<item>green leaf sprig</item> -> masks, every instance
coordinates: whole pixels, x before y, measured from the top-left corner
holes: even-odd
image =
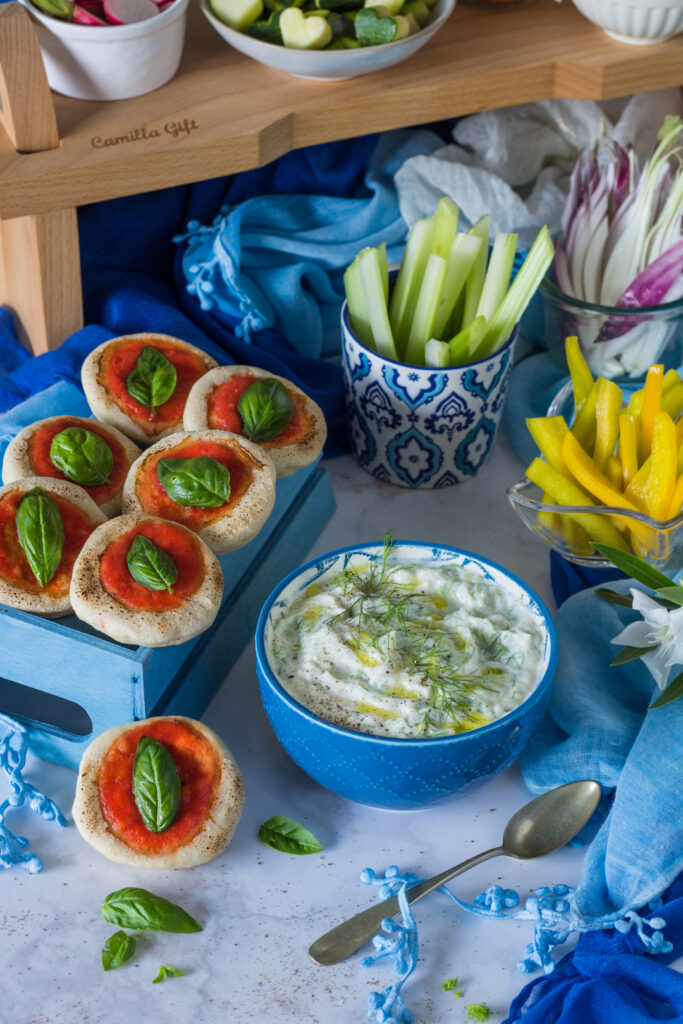
[[[293,415],[293,403],[285,386],[275,378],[261,378],[255,380],[242,394],[236,407],[242,422],[242,430],[245,436],[258,444],[275,439],[288,425]]]
[[[180,806],[181,781],[174,758],[166,746],[151,737],[143,736],[138,743],[134,760],[133,779],[133,793],[135,802],[146,827],[151,831],[158,834],[167,831],[176,819]]]
[[[229,469],[217,460],[208,456],[197,456],[186,459],[160,459],[157,464],[157,476],[168,496],[182,507],[218,508],[229,500],[231,491]]]
[[[260,826],[258,834],[260,840],[272,848],[281,852],[298,855],[307,855],[322,851],[323,847],[317,838],[307,829],[294,820],[282,815],[277,815],[270,818]]]
[[[594,544],[597,551],[628,576],[655,592],[653,599],[662,607],[669,611],[683,606],[683,587],[675,585],[669,577],[636,556],[609,545]],[[667,686],[657,699],[649,706],[648,710],[658,709],[683,697],[683,669]],[[641,647],[626,647],[610,662],[613,668],[638,659],[656,649],[659,644]],[[598,588],[595,593],[603,600],[622,606],[632,607],[632,595],[624,595],[607,588]]]
[[[122,928],[128,928],[134,930],[156,930],[177,933],[192,933],[202,931],[202,926],[179,906],[142,888],[126,887],[111,893],[104,900],[102,906],[102,915],[107,922]]]
[[[114,466],[114,459],[111,449],[101,437],[83,428],[71,427],[56,434],[51,442],[50,451],[50,458],[53,464],[70,480],[84,486],[98,486],[107,483]]]
[[[134,368],[126,379],[126,387],[129,394],[142,405],[154,410],[169,400],[175,391],[177,380],[177,372],[175,367],[165,355],[159,349],[149,346],[144,346]]]
[[[134,956],[136,949],[136,941],[134,937],[129,935],[122,931],[118,931],[109,937],[106,941],[102,950],[102,966],[105,971],[113,970],[120,967],[127,962]]]
[[[52,579],[58,570],[61,561],[64,541],[64,524],[57,504],[42,488],[36,487],[27,493],[20,501],[16,516],[16,527],[18,539],[34,575],[41,587],[45,587]]]
[[[126,560],[128,569],[131,575],[136,582],[149,589],[158,591],[165,590],[172,594],[172,588],[178,577],[178,571],[171,557],[148,538],[139,533],[134,539],[127,554]]]
[[[169,978],[178,977],[182,977],[186,974],[183,970],[170,965],[161,965],[159,972],[155,979],[153,981],[154,984],[160,983]]]

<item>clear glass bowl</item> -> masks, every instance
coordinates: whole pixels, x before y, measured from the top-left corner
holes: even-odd
[[[566,369],[565,350],[565,337],[576,335],[579,339],[581,348],[594,375],[617,380],[642,380],[650,364],[662,362],[666,369],[679,367],[683,361],[683,299],[657,306],[626,309],[583,302],[562,292],[547,276],[540,289],[544,306],[546,343],[549,351],[559,365]]]

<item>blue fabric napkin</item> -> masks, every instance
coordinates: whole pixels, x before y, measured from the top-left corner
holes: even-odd
[[[436,134],[421,130],[405,130],[382,135],[357,195],[340,197],[323,194],[262,195],[235,205],[228,203],[209,227],[196,220],[189,221],[183,258],[183,268],[189,292],[197,297],[202,310],[215,310],[237,321],[236,335],[248,342],[266,328],[279,330],[300,354],[316,358],[338,355],[340,344],[339,312],[344,298],[343,271],[362,248],[386,242],[389,262],[399,259],[408,228],[401,215],[392,177],[408,157],[431,152],[442,144]]]

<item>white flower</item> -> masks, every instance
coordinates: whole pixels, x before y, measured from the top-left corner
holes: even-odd
[[[613,644],[642,648],[657,645],[656,649],[644,655],[641,659],[655,680],[660,690],[665,688],[671,667],[675,665],[683,665],[683,607],[670,611],[662,607],[652,597],[632,588],[633,609],[642,614],[643,619],[628,626],[617,636],[612,639]]]

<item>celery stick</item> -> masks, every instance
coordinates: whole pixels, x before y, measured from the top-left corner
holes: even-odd
[[[496,236],[489,262],[484,285],[477,310],[477,315],[482,315],[491,320],[502,301],[510,285],[510,278],[514,262],[518,237],[516,234],[500,234]]]
[[[448,339],[454,337],[462,328],[463,313],[466,299],[465,288],[463,287],[457,300],[454,308],[449,318],[442,334],[443,339]]]
[[[376,248],[368,248],[360,254],[358,268],[363,287],[373,340],[378,354],[387,359],[396,360],[397,355],[389,320],[382,280],[381,262]]]
[[[434,322],[443,291],[448,268],[448,261],[435,254],[430,254],[415,306],[404,356],[404,362],[414,365],[424,365],[424,352],[426,343],[434,334]]]
[[[467,280],[465,306],[463,311],[462,326],[465,327],[475,318],[485,280],[488,252],[490,225],[490,216],[486,215],[479,220],[470,230],[469,234],[482,240],[482,246],[474,261],[473,265]]]
[[[486,332],[488,323],[485,317],[479,315],[450,340],[449,345],[451,365],[462,365],[472,360],[472,354],[480,344]]]
[[[434,218],[434,239],[431,252],[442,257],[447,258],[456,235],[459,213],[458,205],[447,197],[442,197],[439,201]]]
[[[359,256],[357,256],[344,273],[344,282],[348,306],[349,317],[352,329],[362,343],[372,349],[375,349],[365,295],[359,271]]]
[[[444,338],[447,325],[465,286],[469,274],[475,259],[483,244],[481,240],[469,234],[462,233],[456,236],[447,257],[448,269],[445,283],[434,326],[434,337],[439,338]],[[450,334],[457,333],[455,327]]]
[[[484,358],[497,350],[509,337],[531,300],[553,260],[554,252],[553,244],[547,226],[543,226],[516,277],[489,324],[487,332],[477,353],[477,358]]]
[[[440,368],[451,366],[450,350],[448,343],[432,338],[427,343],[425,347],[425,364],[427,367]]]
[[[432,244],[434,232],[434,218],[428,218],[416,221],[410,232],[393,292],[390,307],[390,321],[399,355],[403,354],[407,341],[414,309]]]
[[[382,242],[377,250],[379,263],[381,272],[382,285],[385,297],[385,302],[388,308],[389,283],[388,272],[388,264],[386,252],[386,243]]]

